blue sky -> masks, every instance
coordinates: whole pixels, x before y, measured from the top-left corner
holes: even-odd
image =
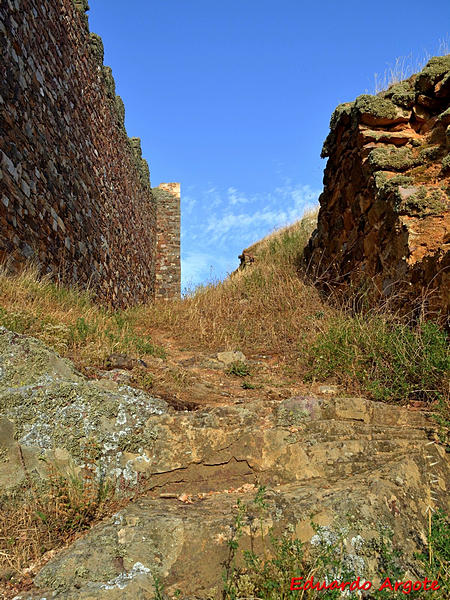
[[[305,210],[316,203],[321,190],[324,162],[320,157],[321,146],[327,134],[330,116],[337,104],[374,90],[376,72],[380,79],[399,57],[406,57],[406,63],[417,64],[427,53],[435,54],[441,41],[449,42],[450,5],[447,0],[397,2],[382,0],[377,2],[276,0],[137,0],[90,0],[89,28],[103,37],[106,64],[112,67],[117,91],[125,101],[127,135],[141,137],[144,157],[149,161],[152,185],[179,180],[182,191],[182,289],[219,278],[236,268],[240,251],[268,233],[299,218]]]

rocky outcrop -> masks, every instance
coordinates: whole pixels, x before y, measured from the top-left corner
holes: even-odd
[[[353,102],[338,106],[331,119],[330,130],[321,155],[328,158],[324,176],[324,190],[320,198],[318,225],[305,251],[305,265],[322,285],[343,286],[345,290],[349,284],[370,287],[374,295],[388,296],[402,291],[402,300],[427,298],[429,307],[447,311],[450,304],[450,257],[449,252],[450,214],[450,55],[431,59],[421,72],[375,96],[361,95]]]
[[[79,469],[83,463],[86,444],[96,448],[99,474],[127,484],[144,486],[146,492],[57,555],[37,574],[34,590],[17,598],[98,599],[153,598],[153,576],[159,576],[169,590],[182,589],[185,598],[220,598],[222,564],[227,555],[237,498],[251,501],[259,484],[267,487],[266,499],[269,507],[264,526],[281,533],[288,526],[306,543],[313,535],[309,516],[325,528],[331,527],[337,519],[362,540],[358,550],[349,546],[348,555],[358,559],[360,575],[369,576],[376,571],[376,564],[366,560],[361,548],[373,538],[375,521],[388,528],[403,545],[405,563],[412,569],[414,551],[425,538],[427,506],[446,506],[450,474],[444,450],[435,444],[435,426],[423,413],[355,398],[297,396],[283,401],[255,401],[210,407],[194,412],[176,412],[167,403],[112,381],[86,380],[71,365],[35,339],[0,330],[0,484],[12,491],[25,477],[46,478],[46,464],[56,463],[59,469]]]

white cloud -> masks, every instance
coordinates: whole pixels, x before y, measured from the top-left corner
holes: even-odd
[[[292,223],[299,219],[307,210],[316,207],[320,190],[314,190],[310,186],[296,184],[286,179],[283,183],[264,193],[244,193],[234,186],[221,190],[211,184],[204,190],[189,189],[188,196],[183,200],[187,208],[182,215],[182,269],[183,287],[190,287],[222,277],[237,267],[238,263],[237,257],[243,249],[267,235],[275,229]]]
[[[235,205],[241,203],[245,204],[249,202],[249,199],[239,193],[237,189],[233,187],[229,187],[227,191],[228,196],[228,200],[231,205]]]

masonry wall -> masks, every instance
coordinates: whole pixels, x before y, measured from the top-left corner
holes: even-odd
[[[410,312],[414,306],[448,314],[450,306],[450,56],[432,58],[421,72],[375,96],[362,95],[353,102],[340,105],[332,116],[329,133],[321,155],[328,158],[324,176],[324,190],[320,198],[320,209],[317,228],[304,252],[305,265],[325,290],[341,288],[345,294],[350,287],[367,291],[373,298],[390,299],[402,309]]]
[[[43,270],[65,278],[68,282],[93,287],[99,299],[120,307],[148,300],[155,291],[156,210],[150,187],[148,166],[142,158],[138,138],[129,140],[125,132],[123,102],[116,96],[111,70],[103,65],[103,46],[99,37],[89,33],[84,0],[10,0],[9,0],[2,0],[0,7],[0,33],[2,37],[0,105],[0,259],[6,260],[14,271],[31,259]]]
[[[157,238],[155,271],[156,275],[155,286],[155,296],[161,298],[176,298],[180,296],[181,277],[180,254],[180,183],[162,183],[159,187],[153,188],[152,192],[156,202],[157,212]]]

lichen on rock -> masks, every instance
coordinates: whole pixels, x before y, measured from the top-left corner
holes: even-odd
[[[144,392],[125,385],[103,385],[101,381],[86,380],[72,366],[37,340],[18,335],[0,328],[0,362],[2,369],[0,384],[0,416],[14,425],[14,437],[21,446],[29,449],[32,463],[40,457],[52,457],[58,449],[63,450],[75,465],[82,465],[85,458],[87,446],[96,448],[96,460],[100,471],[115,477],[122,475],[132,482],[138,475],[121,456],[125,450],[147,459],[144,448],[149,448],[153,435],[146,425],[147,420],[155,414],[162,414],[167,411],[167,404],[162,400],[151,397]],[[23,477],[23,473],[18,471],[17,478]]]
[[[96,62],[99,66],[103,66],[104,54],[104,46],[101,37],[97,34],[91,32],[89,37],[89,41],[92,52]]]
[[[398,148],[394,146],[388,146],[375,148],[369,153],[369,163],[374,170],[382,170],[405,171],[421,163],[419,158],[414,156],[410,148]]]
[[[401,82],[394,84],[381,94],[382,96],[391,100],[394,104],[403,108],[409,109],[413,106],[415,99],[415,94],[413,85],[410,80],[406,80]]]
[[[446,55],[447,56],[434,57],[430,59],[422,71],[417,76],[415,83],[415,88],[420,92],[429,92],[440,79],[447,75],[450,69],[450,54]]]

